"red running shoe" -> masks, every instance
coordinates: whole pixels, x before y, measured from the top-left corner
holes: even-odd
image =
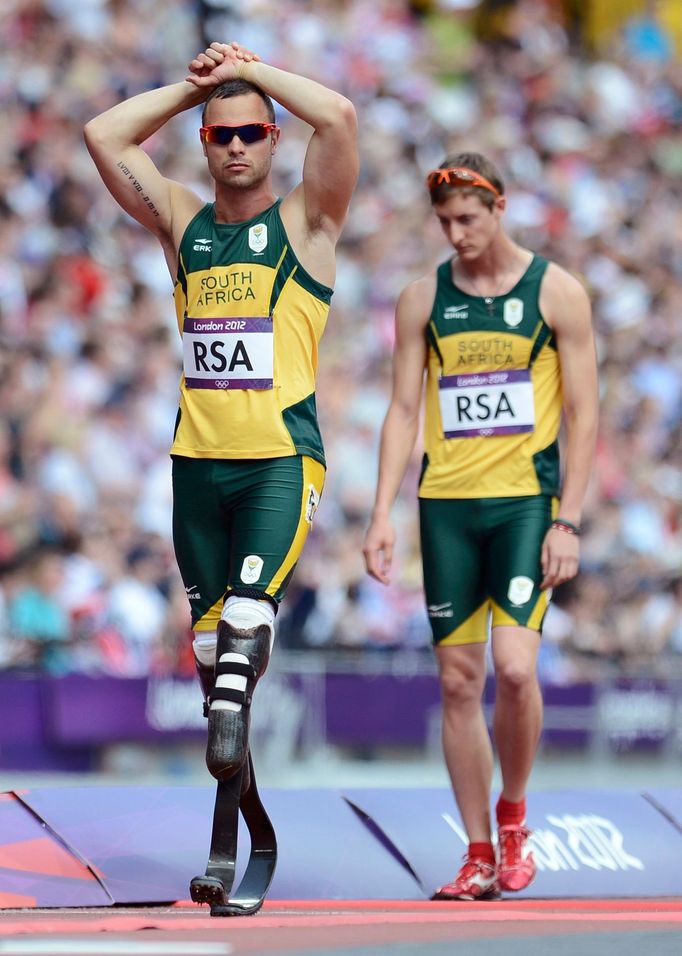
[[[500,888],[507,891],[519,891],[530,885],[536,876],[537,869],[533,855],[528,846],[528,842],[531,832],[527,827],[520,825],[505,825],[498,828],[498,875]]]
[[[432,896],[431,900],[487,900],[496,899],[500,896],[496,870],[495,866],[481,859],[464,857],[465,861],[459,872],[451,882],[439,888]]]

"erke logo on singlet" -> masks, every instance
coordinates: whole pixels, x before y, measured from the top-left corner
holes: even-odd
[[[250,249],[257,254],[262,254],[267,245],[268,239],[268,232],[267,225],[263,223],[259,223],[250,227],[248,234],[248,244]]]
[[[208,252],[212,251],[212,238],[197,238],[193,247],[194,251]]]
[[[466,320],[469,316],[468,308],[469,309],[468,303],[457,306],[449,306],[444,309],[443,316],[443,320],[459,319]]]
[[[512,328],[516,328],[523,321],[524,308],[524,304],[522,300],[517,298],[511,298],[506,300],[504,304],[503,317],[505,324]]]

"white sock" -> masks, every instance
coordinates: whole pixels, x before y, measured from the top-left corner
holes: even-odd
[[[207,667],[214,666],[217,642],[217,635],[215,631],[208,631],[204,632],[195,632],[195,638],[193,642],[193,649],[195,657],[199,663]]]
[[[270,653],[274,642],[274,631],[275,611],[270,602],[235,596],[231,596],[224,603],[221,619],[230,623],[234,628],[246,630],[264,624],[268,625],[270,629]]]

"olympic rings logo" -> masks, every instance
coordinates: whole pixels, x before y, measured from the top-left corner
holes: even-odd
[[[215,380],[215,387],[221,389],[228,389],[230,386],[230,380]]]

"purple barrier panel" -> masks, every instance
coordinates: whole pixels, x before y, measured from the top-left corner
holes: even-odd
[[[119,740],[150,742],[203,739],[206,730],[198,684],[194,679],[156,678],[125,679],[74,674],[58,678],[14,674],[0,678],[0,766],[87,769],[96,746]],[[422,746],[430,740],[440,716],[440,696],[436,674],[364,674],[331,672],[307,682],[299,675],[277,675],[259,709],[261,724],[274,720],[282,699],[289,698],[306,717],[304,723],[334,743],[355,746]],[[680,681],[621,681],[609,686],[544,684],[545,715],[544,744],[582,746],[598,731],[615,749],[660,748],[670,740],[682,691]],[[495,684],[491,678],[485,686],[484,703],[490,720]]]
[[[96,906],[110,905],[112,901],[91,870],[55,838],[13,793],[2,793],[0,797],[0,908],[29,907]]]
[[[326,731],[328,741],[333,744],[365,746],[370,745],[423,745],[427,739],[429,719],[435,708],[440,707],[440,694],[437,677],[430,675],[409,676],[340,674],[330,673],[326,677]]]
[[[682,789],[658,788],[645,791],[642,796],[675,827],[682,833]],[[682,780],[682,770],[680,775]]]
[[[214,787],[180,787],[100,788],[47,788],[28,792],[26,801],[59,835],[95,868],[116,903],[153,903],[188,899],[189,879],[204,871],[208,855],[214,797]],[[335,790],[295,791],[266,790],[262,798],[276,830],[280,856],[270,894],[275,899],[411,899],[421,894],[413,878],[361,823]],[[238,859],[242,873],[248,854],[248,835],[241,825]]]
[[[202,698],[197,680],[96,677],[75,674],[45,681],[45,707],[46,721],[52,740],[70,746],[89,744],[94,745],[122,740],[149,741],[188,739],[206,735],[206,723],[202,713]]]
[[[558,791],[528,794],[528,822],[534,831],[532,845],[539,871],[535,883],[517,897],[592,897],[596,898],[682,896],[682,835],[639,794],[614,791]],[[410,863],[428,893],[451,878],[459,867],[466,845],[466,838],[450,792],[446,789],[428,790],[346,790],[342,794],[367,813]]]
[[[622,678],[601,689],[599,696],[599,722],[600,732],[608,741],[611,747],[619,752],[646,751],[652,752],[661,751],[669,742],[673,741],[678,729],[678,714],[682,697],[682,680]]]
[[[0,719],[0,754],[6,746],[14,744],[19,740],[30,746],[40,745],[44,742],[42,722],[41,689],[42,683],[40,679],[12,673],[0,676],[0,697],[3,715],[11,715],[11,719]]]
[[[597,711],[596,691],[595,684],[579,683],[567,685],[543,683],[542,688],[545,716],[545,724],[542,734],[543,745],[572,748],[583,747],[589,744],[595,732]]]
[[[93,787],[35,789],[28,791],[24,797],[27,804],[85,859],[95,868],[116,903],[165,902],[188,898],[188,881],[206,868],[214,797],[212,788],[194,787]]]
[[[422,746],[427,742],[432,721],[440,717],[440,692],[436,675],[370,675],[327,673],[326,678],[326,715],[327,737],[330,743],[353,746],[408,745]],[[543,684],[542,690],[545,706],[545,726],[543,732],[543,743],[550,745],[577,747],[585,746],[593,735],[597,718],[597,705],[594,685],[584,683],[572,685]],[[486,682],[483,700],[489,724],[491,720],[495,691],[495,681],[490,677]]]
[[[276,829],[279,848],[279,860],[270,895],[276,899],[412,899],[421,895],[414,879],[407,871],[371,834],[335,790],[277,790],[264,793],[264,803]]]
[[[108,677],[93,678],[74,674],[55,680],[46,681],[46,717],[51,736],[56,741],[71,745],[96,744],[129,739],[139,739],[142,728],[146,728],[145,710],[147,679],[120,679]]]
[[[56,746],[47,738],[44,711],[46,679],[18,673],[0,675],[0,766],[5,769],[16,770],[26,770],[39,769],[43,771],[53,770],[86,771],[92,769],[94,762],[93,752],[87,748],[70,748],[66,750]]]

